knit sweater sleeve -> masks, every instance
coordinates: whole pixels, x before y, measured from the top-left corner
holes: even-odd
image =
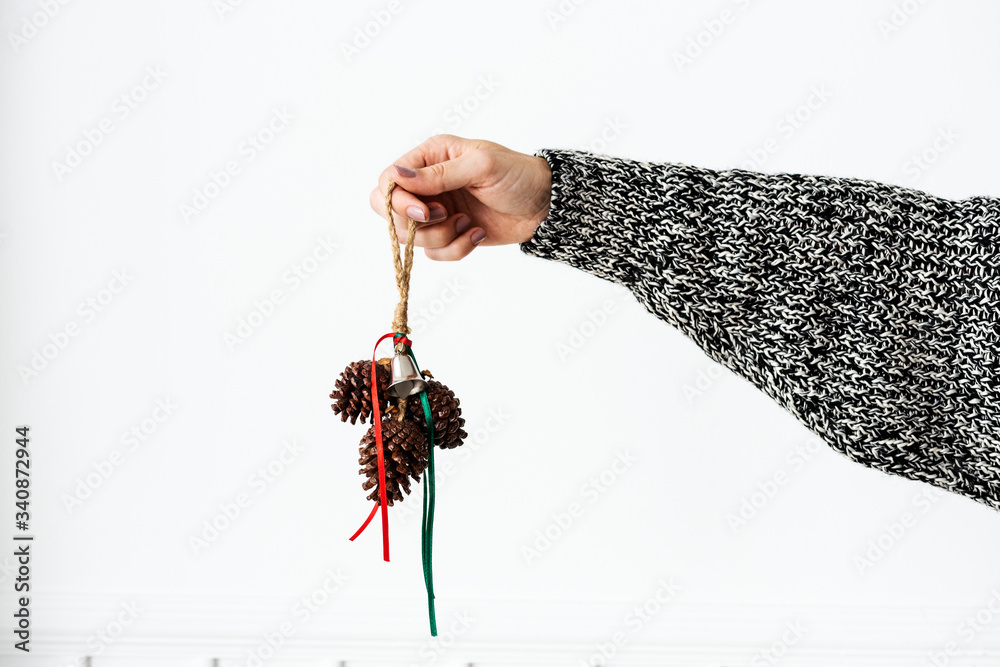
[[[573,151],[539,150],[552,169],[552,201],[548,216],[521,249],[528,254],[559,261],[627,287],[648,310],[694,340],[708,356],[750,381],[848,458],[885,472],[929,483],[1000,509],[1000,200],[982,197],[953,202],[912,190],[863,180],[786,174],[767,175],[743,170],[716,171],[677,164],[640,162]]]

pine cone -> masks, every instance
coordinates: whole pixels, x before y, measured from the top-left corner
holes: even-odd
[[[426,389],[434,428],[434,446],[446,449],[455,448],[463,444],[467,434],[462,428],[466,422],[461,416],[459,401],[448,387],[435,380],[428,380]],[[412,396],[407,399],[407,417],[422,426],[426,423],[421,400],[416,396]]]
[[[371,360],[361,360],[348,365],[337,380],[334,391],[329,396],[336,400],[331,406],[335,414],[340,414],[344,423],[349,417],[353,425],[359,418],[363,424],[370,417],[372,412],[371,385]],[[377,369],[379,409],[384,411],[387,404],[387,395],[386,390],[390,380],[390,372],[379,363]]]
[[[386,484],[387,504],[391,506],[394,501],[401,501],[410,491],[409,476],[418,481],[427,464],[426,440],[422,429],[414,423],[408,420],[398,421],[390,417],[384,417],[381,422]],[[361,441],[359,462],[362,467],[361,472],[366,478],[362,485],[363,490],[373,489],[367,499],[379,502],[377,446],[373,424]]]

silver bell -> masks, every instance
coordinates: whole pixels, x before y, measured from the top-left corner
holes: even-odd
[[[390,367],[391,375],[391,380],[387,390],[389,395],[398,398],[406,397],[418,393],[426,388],[426,383],[419,373],[412,359],[406,354],[397,353],[393,356]]]

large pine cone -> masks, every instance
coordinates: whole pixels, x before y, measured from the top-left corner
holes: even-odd
[[[427,464],[426,440],[423,430],[410,420],[398,421],[391,417],[384,417],[381,422],[386,483],[387,504],[391,506],[394,501],[401,501],[410,491],[409,476],[418,481]],[[361,441],[359,462],[362,467],[361,472],[366,478],[362,485],[363,490],[373,489],[367,499],[379,502],[377,446],[373,424]]]
[[[371,385],[371,360],[361,360],[348,365],[337,380],[334,391],[329,396],[336,400],[331,406],[335,414],[340,414],[344,423],[349,417],[353,425],[359,418],[363,424],[370,417],[372,412]],[[387,404],[386,390],[390,380],[390,372],[380,364],[377,364],[378,393],[380,410],[384,411]]]
[[[428,380],[426,390],[434,426],[434,445],[443,449],[456,448],[463,443],[468,434],[462,429],[466,421],[461,416],[461,410],[458,399],[448,387],[435,380]],[[407,417],[423,426],[426,422],[421,401],[418,395],[407,398]]]

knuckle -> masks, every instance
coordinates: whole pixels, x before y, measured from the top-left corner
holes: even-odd
[[[445,173],[445,163],[436,163],[427,167],[425,171],[429,172],[432,177],[436,180],[443,180]]]
[[[466,254],[463,248],[457,244],[451,243],[439,249],[437,258],[441,261],[456,261],[462,259]]]
[[[477,171],[488,173],[492,172],[496,168],[497,162],[496,155],[490,150],[478,148],[470,152],[470,159]]]
[[[429,229],[427,230],[428,234],[426,242],[426,245],[434,247],[442,247],[447,245],[452,239],[452,233],[442,225],[434,225]]]

